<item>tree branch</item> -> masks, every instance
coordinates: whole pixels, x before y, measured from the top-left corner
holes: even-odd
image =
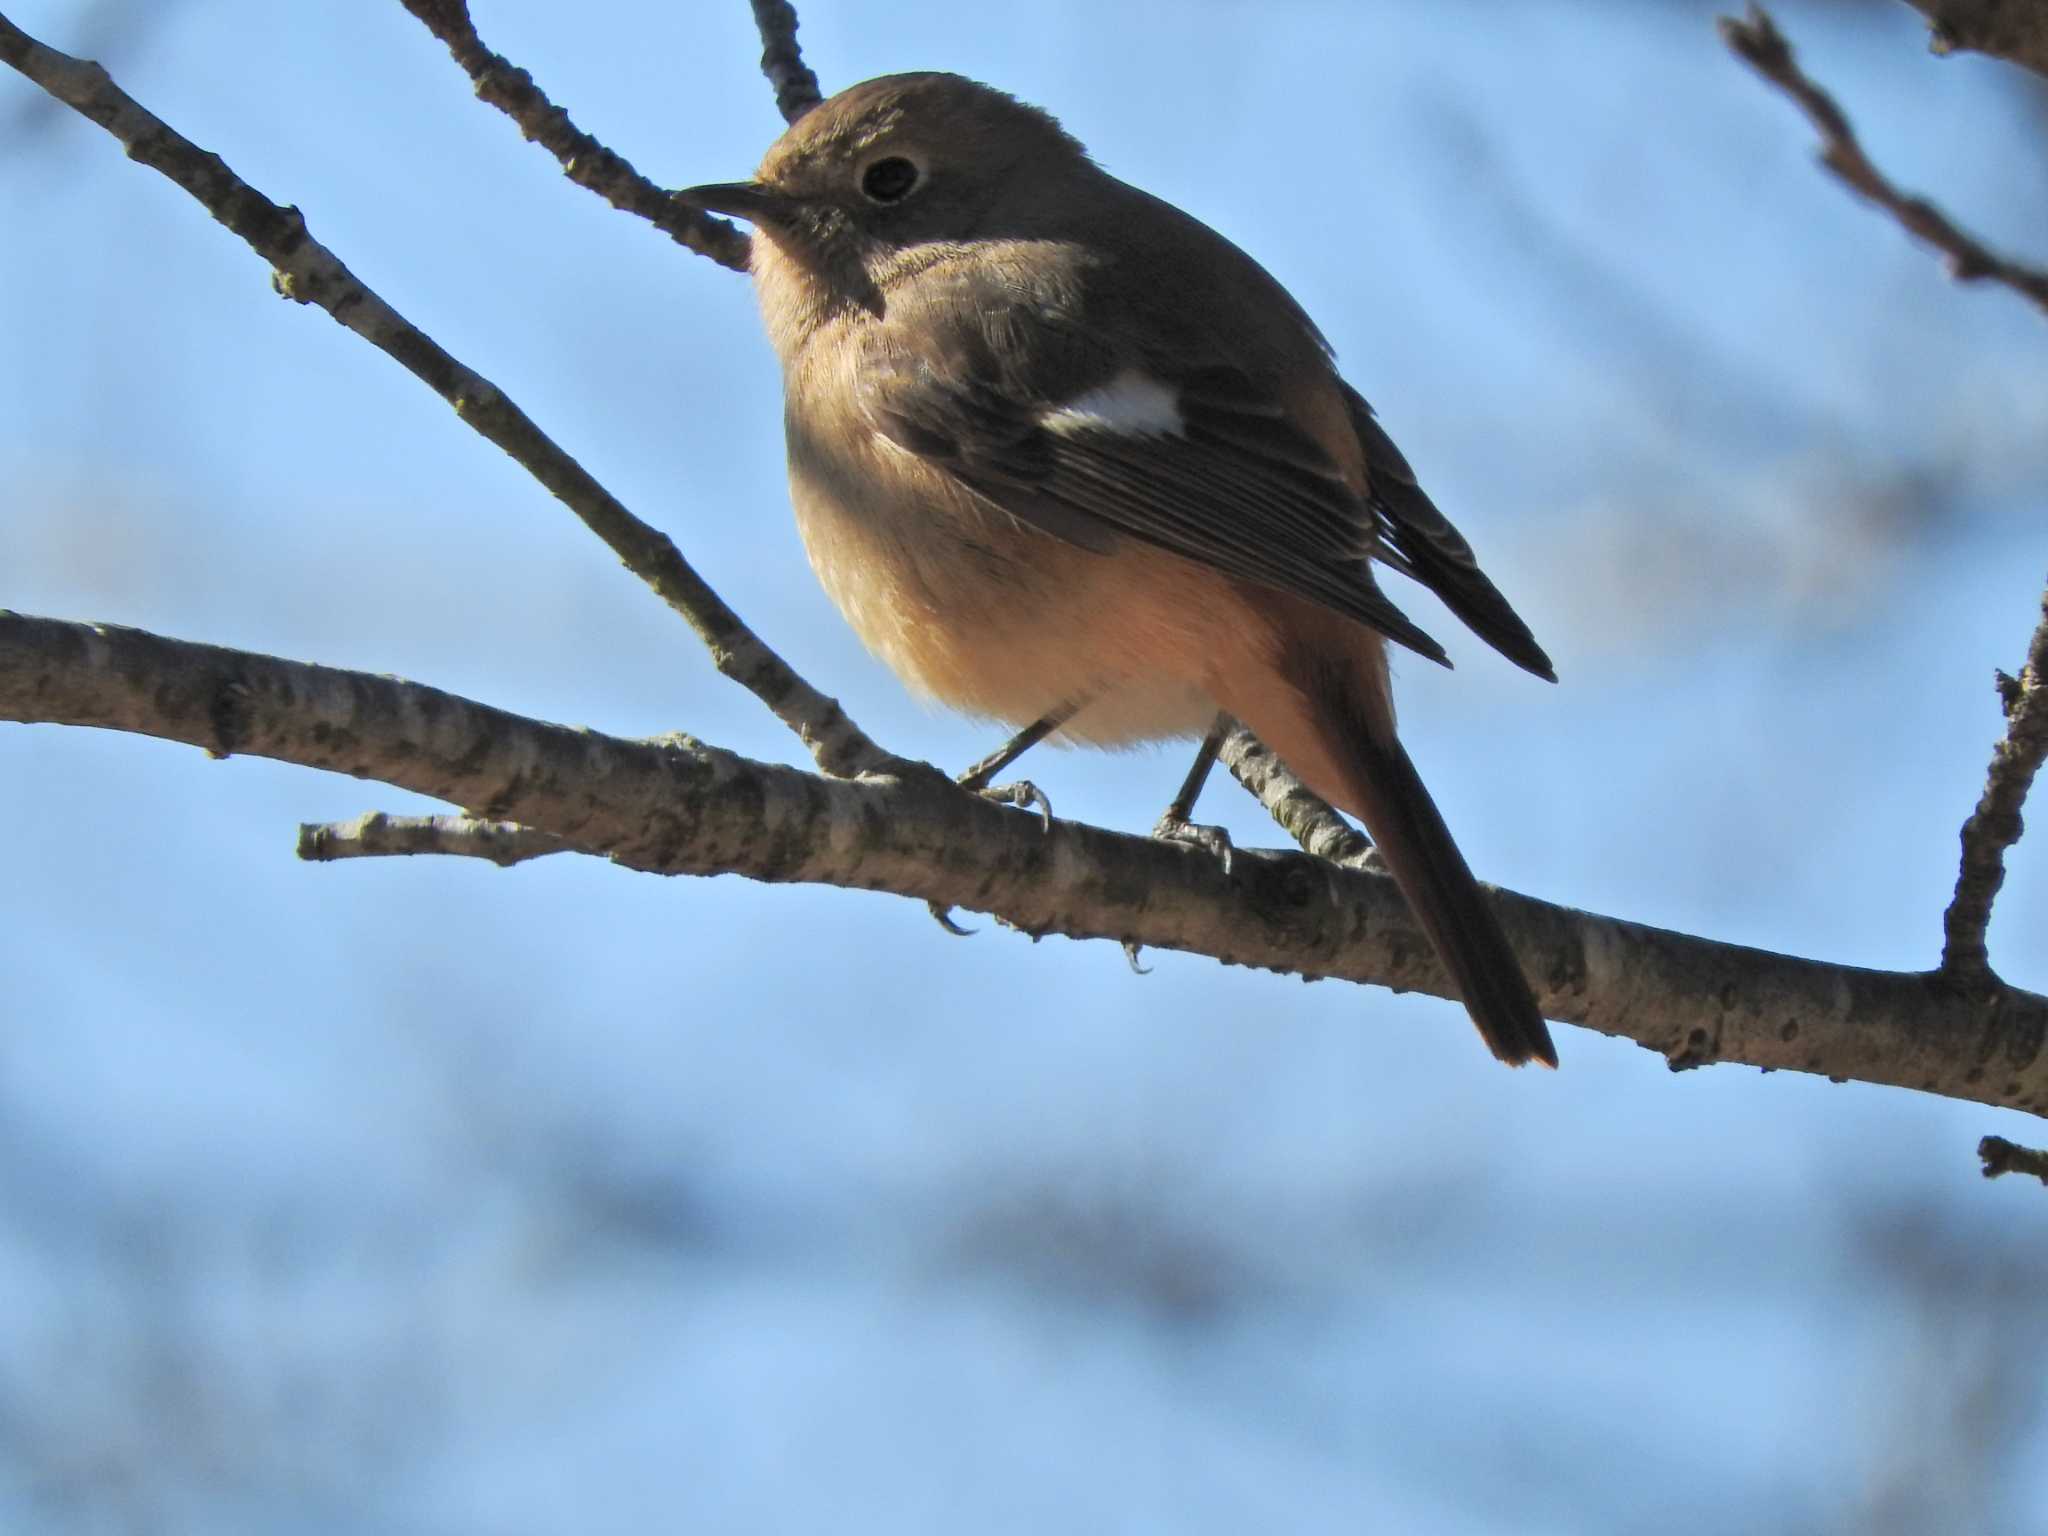
[[[218,755],[244,752],[381,781],[540,831],[629,868],[663,874],[732,874],[881,891],[989,913],[1017,929],[1206,954],[1229,963],[1450,995],[1450,984],[1389,877],[1294,853],[1239,850],[1227,874],[1217,859],[1178,845],[1002,810],[919,764],[854,782],[752,761],[682,736],[637,742],[528,719],[419,684],[168,639],[133,630],[0,613],[0,719],[104,727],[190,743]],[[1682,1068],[1719,1060],[1890,1084],[2048,1115],[2048,999],[2001,985],[1960,989],[1944,976],[1875,972],[1713,942],[1498,892],[1493,899],[1547,1016],[1635,1040]]]
[[[1217,755],[1235,778],[1306,852],[1342,864],[1362,866],[1373,850],[1370,841],[1303,783],[1247,729],[1240,724],[1227,735]]]
[[[2044,592],[2041,621],[2034,633],[2019,677],[1996,674],[2007,722],[2007,731],[1994,749],[1983,795],[1961,830],[1962,858],[1955,894],[1944,918],[1945,943],[1941,969],[1962,981],[1977,981],[1991,974],[1985,938],[1993,902],[2004,880],[2004,854],[2023,834],[2022,806],[2037,774],[2048,754],[2048,592]]]
[[[2048,273],[1999,256],[1954,224],[1939,208],[1922,198],[1901,193],[1869,160],[1847,119],[1835,101],[1799,69],[1792,50],[1766,11],[1752,2],[1745,20],[1723,17],[1718,21],[1722,37],[1736,54],[1793,98],[1813,123],[1823,139],[1822,163],[1848,187],[1890,212],[1905,229],[1945,254],[1950,275],[1961,281],[1991,281],[2007,286],[2048,314]]]
[[[1959,51],[1974,51],[1996,56],[2048,77],[2048,0],[1906,0],[1929,19],[1933,51],[1943,55]]]
[[[537,87],[530,74],[487,47],[479,37],[464,0],[401,0],[402,4],[440,40],[471,79],[478,98],[508,114],[527,139],[552,152],[571,181],[605,198],[612,206],[647,220],[687,248],[741,273],[749,270],[749,237],[730,222],[672,198],[614,151],[583,131]]]
[[[332,862],[350,858],[431,854],[481,858],[507,868],[529,860],[575,850],[573,846],[547,833],[512,822],[484,820],[468,816],[399,816],[371,811],[349,822],[300,825],[297,851],[300,858],[310,862]]]
[[[2048,1186],[2048,1152],[2019,1145],[1997,1136],[1986,1136],[1980,1140],[1978,1151],[1983,1165],[1982,1172],[1985,1178],[1996,1178],[2008,1173],[2030,1174]]]
[[[719,671],[751,691],[803,740],[816,762],[828,772],[849,775],[893,763],[837,705],[805,681],[747,627],[683,557],[670,538],[631,513],[494,385],[461,363],[372,292],[335,255],[311,237],[299,209],[276,205],[236,176],[218,156],[199,149],[128,97],[100,67],[46,48],[0,15],[0,59],[115,137],[133,158],[171,179],[273,265],[278,291],[299,302],[319,305],[340,323],[396,360],[450,404],[467,424],[508,454],[568,506],[624,563],[687,621],[706,645]]]
[[[824,98],[815,74],[804,64],[796,37],[798,22],[794,7],[786,0],[752,0],[752,9],[763,44],[761,69],[775,90],[778,108],[787,122],[793,123]]]

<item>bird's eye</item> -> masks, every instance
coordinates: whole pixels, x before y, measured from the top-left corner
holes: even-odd
[[[916,187],[921,179],[921,172],[913,161],[899,156],[880,159],[868,166],[862,175],[861,188],[866,197],[876,203],[893,204],[908,196]]]

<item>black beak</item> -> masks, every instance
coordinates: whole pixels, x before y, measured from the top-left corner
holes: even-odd
[[[754,182],[703,185],[676,191],[671,195],[676,199],[716,213],[731,215],[756,223],[779,223],[788,217],[791,203],[779,193]]]

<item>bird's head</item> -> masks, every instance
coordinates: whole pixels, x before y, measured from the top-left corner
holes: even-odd
[[[682,201],[751,221],[757,230],[754,272],[765,283],[794,281],[812,303],[854,304],[879,314],[889,275],[933,247],[1007,235],[1031,224],[1034,210],[1058,207],[1063,187],[1092,170],[1085,151],[1050,115],[992,88],[951,73],[913,73],[881,77],[851,87],[803,115],[771,146],[751,181],[695,187],[675,194]]]

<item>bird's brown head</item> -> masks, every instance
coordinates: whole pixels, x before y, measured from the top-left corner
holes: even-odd
[[[959,75],[934,72],[883,76],[849,88],[800,117],[769,149],[751,182],[696,187],[677,194],[684,201],[749,220],[757,227],[755,271],[764,284],[795,281],[819,300],[830,298],[879,312],[888,274],[918,248],[998,234],[1029,206],[1057,202],[1062,182],[1091,170],[1085,151],[1048,113]]]

